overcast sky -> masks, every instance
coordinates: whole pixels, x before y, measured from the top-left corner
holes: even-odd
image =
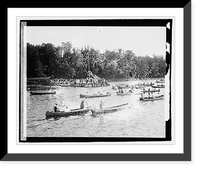
[[[88,45],[96,49],[100,50],[100,52],[104,52],[106,50],[116,50],[120,48],[124,50],[132,50],[138,57],[139,55],[143,56],[147,55],[152,56],[153,54],[157,55],[161,55],[165,56],[166,46],[166,27],[63,27],[49,27],[51,26],[45,27],[33,27],[27,26],[27,42],[34,44],[51,43],[57,46],[61,46],[61,42],[66,42],[68,41],[72,43],[73,47],[78,48],[84,47]]]

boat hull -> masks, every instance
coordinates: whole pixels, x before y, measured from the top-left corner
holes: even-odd
[[[52,112],[48,111],[46,113],[46,119],[52,118],[63,117],[75,116],[79,116],[87,113],[89,110],[88,108],[84,109],[74,109],[68,112],[62,111],[55,112],[51,111]]]
[[[52,94],[56,94],[56,92],[55,91],[51,92],[44,92],[34,91],[36,92],[32,91],[29,93],[32,95],[43,95]]]
[[[105,97],[111,96],[110,92],[109,94],[101,95],[84,95],[80,94],[80,98],[92,98]]]
[[[161,100],[165,97],[163,95],[161,96],[151,98],[147,97],[149,98],[140,98],[141,101],[150,101]]]
[[[126,104],[123,104],[115,106],[109,107],[102,109],[96,109],[92,110],[91,109],[92,113],[93,116],[99,114],[111,113],[121,110],[125,109],[128,105],[128,103],[124,103]]]
[[[165,86],[156,86],[152,85],[153,88],[165,88]]]

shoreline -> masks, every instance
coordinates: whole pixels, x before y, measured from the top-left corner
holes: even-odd
[[[139,79],[132,78],[128,79],[123,79],[125,78],[121,79],[106,79],[107,82],[114,82],[125,81],[129,82],[127,81],[139,81],[152,80],[165,79],[162,77],[158,78],[153,78]]]

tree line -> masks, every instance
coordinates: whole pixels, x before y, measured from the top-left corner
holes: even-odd
[[[130,50],[126,50],[120,49],[112,51],[106,49],[104,53],[100,53],[100,51],[89,46],[80,49],[73,47],[70,42],[63,42],[61,46],[56,46],[50,43],[44,43],[40,45],[33,45],[27,42],[27,77],[43,77],[64,78],[86,78],[89,70],[94,74],[102,78],[109,79],[121,79],[125,78],[127,79],[131,77],[139,79],[150,78],[157,78],[164,77],[166,69],[165,63],[165,59],[161,56],[155,55],[151,57],[146,55],[147,56],[137,56]]]

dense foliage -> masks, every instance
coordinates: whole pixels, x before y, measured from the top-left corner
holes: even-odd
[[[133,52],[129,50],[125,51],[119,48],[117,51],[111,51],[107,50],[103,53],[101,53],[97,50],[88,46],[80,49],[74,48],[70,42],[65,42],[67,43],[62,43],[62,46],[55,47],[54,45],[50,43],[39,45],[33,45],[27,42],[27,77],[39,77],[50,76],[56,78],[85,78],[89,69],[94,74],[102,78],[109,79],[114,79],[129,78],[131,77],[140,79],[147,78],[155,78],[164,77],[166,68],[165,63],[163,56],[158,56],[154,55],[153,57],[147,56],[136,56]]]

